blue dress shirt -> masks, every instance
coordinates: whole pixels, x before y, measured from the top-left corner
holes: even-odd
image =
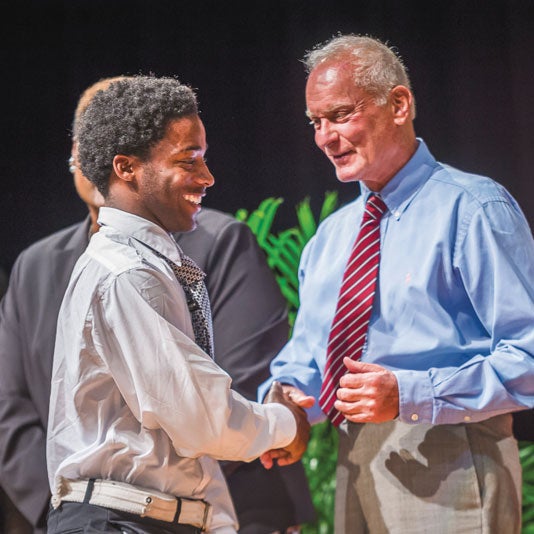
[[[393,371],[399,383],[400,406],[399,420],[410,423],[449,424],[480,421],[502,413],[534,406],[534,239],[521,209],[505,188],[489,178],[465,173],[436,161],[423,141],[418,139],[419,145],[415,154],[382,190],[381,195],[389,210],[381,220],[381,259],[377,292],[362,361],[378,364]],[[272,362],[270,379],[259,387],[259,399],[263,398],[273,379],[293,385],[318,398],[325,364],[327,340],[346,263],[361,222],[364,201],[371,192],[361,183],[362,195],[323,221],[303,252],[299,268],[300,306],[291,339]],[[322,421],[324,417],[317,403],[308,413],[312,422]]]

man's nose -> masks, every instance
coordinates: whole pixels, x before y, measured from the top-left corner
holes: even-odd
[[[339,135],[335,124],[328,120],[324,118],[322,118],[320,123],[315,132],[315,141],[318,147],[323,150],[329,145],[334,142],[338,141]]]
[[[197,182],[201,183],[205,187],[210,187],[214,185],[215,180],[208,167],[204,161],[195,179]]]

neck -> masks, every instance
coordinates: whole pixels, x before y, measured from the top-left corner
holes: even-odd
[[[383,173],[370,180],[362,180],[365,185],[372,191],[377,192],[381,191],[389,182],[408,162],[412,157],[416,151],[418,146],[418,142],[414,134],[412,135],[406,136],[402,139],[400,141],[390,153],[387,159],[389,163],[386,168],[382,169]]]
[[[97,222],[99,209],[93,206],[89,206],[89,212],[91,223],[89,231],[90,235],[92,235],[98,231],[99,230],[99,226]]]

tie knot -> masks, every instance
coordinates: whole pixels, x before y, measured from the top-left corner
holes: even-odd
[[[375,221],[379,221],[383,215],[387,211],[387,207],[381,197],[375,194],[371,194],[366,203],[364,213],[364,220],[374,219]]]

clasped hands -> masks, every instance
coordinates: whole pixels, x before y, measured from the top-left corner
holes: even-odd
[[[391,420],[399,415],[399,391],[396,377],[392,372],[379,365],[358,361],[345,357],[343,361],[348,370],[340,379],[335,406],[345,417],[349,421],[357,423],[366,423],[371,422],[378,423]],[[260,456],[260,460],[267,469],[271,468],[275,460],[280,466],[289,465],[299,460],[305,452],[310,435],[310,426],[304,408],[309,408],[314,405],[315,399],[294,386],[283,385],[275,381],[265,398],[264,403],[277,402],[283,404],[291,410],[297,422],[297,432],[293,442],[281,449],[274,449],[266,452]]]
[[[306,449],[310,436],[310,426],[304,408],[310,408],[315,403],[315,399],[311,396],[309,396],[297,388],[289,385],[283,385],[276,381],[272,385],[264,400],[264,403],[280,403],[287,407],[292,413],[295,418],[297,427],[296,435],[292,442],[283,448],[275,449],[266,452],[260,456],[260,460],[264,467],[269,469],[273,466],[274,462],[281,466],[289,465],[298,461],[303,455]]]

